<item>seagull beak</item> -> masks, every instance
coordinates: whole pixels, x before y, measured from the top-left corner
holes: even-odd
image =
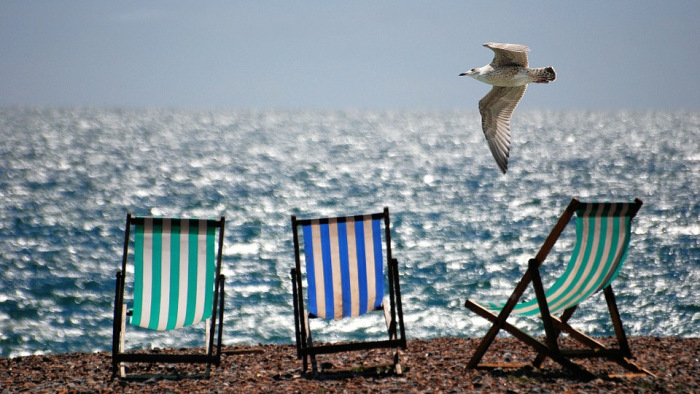
[[[460,73],[459,76],[465,76],[469,75],[468,72],[462,72],[464,73]]]

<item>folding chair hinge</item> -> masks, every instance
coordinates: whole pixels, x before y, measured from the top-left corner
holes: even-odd
[[[533,270],[539,270],[540,262],[535,258],[533,258],[528,261],[528,269]]]

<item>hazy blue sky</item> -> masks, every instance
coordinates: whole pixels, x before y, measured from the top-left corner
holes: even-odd
[[[473,109],[490,87],[472,79],[457,77],[460,72],[489,63],[493,53],[480,45],[487,41],[528,44],[531,66],[554,66],[559,78],[552,84],[530,86],[520,107],[566,109],[700,109],[700,2],[694,1],[406,1],[109,1],[1,0],[0,5],[0,106],[30,105],[47,106],[230,108],[360,108]]]

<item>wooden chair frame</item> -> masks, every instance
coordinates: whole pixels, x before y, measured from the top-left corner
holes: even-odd
[[[538,354],[531,364],[538,369],[547,357],[578,375],[589,379],[595,376],[570,360],[574,358],[604,358],[620,365],[635,374],[652,374],[631,361],[632,355],[620,317],[611,284],[606,286],[603,290],[618,344],[617,348],[608,347],[591,337],[572,327],[568,323],[576,310],[578,304],[565,310],[559,318],[551,315],[540,276],[540,267],[574,214],[584,204],[574,198],[561,216],[536,256],[530,260],[526,272],[499,313],[495,313],[474,301],[467,298],[464,306],[493,324],[478,346],[468,364],[468,368],[519,367],[524,365],[494,364],[479,364],[482,358],[501,329],[511,334],[534,349]],[[506,321],[509,316],[530,284],[533,286],[546,336],[544,343]],[[561,332],[566,332],[573,339],[584,345],[585,349],[560,349],[558,339]],[[628,214],[631,221],[643,204],[641,200],[635,199]]]
[[[145,217],[137,217],[128,212],[126,220],[125,239],[121,269],[117,272],[116,281],[112,352],[112,378],[116,377],[140,379],[152,377],[145,375],[126,376],[124,369],[124,363],[161,363],[206,364],[206,370],[204,377],[209,378],[211,365],[220,366],[222,344],[225,277],[221,272],[225,222],[225,218],[207,220],[208,226],[215,226],[218,230],[218,244],[216,248],[216,263],[212,309],[211,317],[206,322],[205,334],[206,342],[205,354],[194,354],[180,353],[174,354],[125,352],[123,348],[126,334],[125,329],[128,312],[126,307],[124,298],[131,227],[144,221]],[[174,223],[182,219],[172,219]],[[164,218],[157,218],[158,221]]]
[[[308,359],[311,359],[313,373],[318,374],[316,355],[323,354],[384,348],[393,348],[397,349],[394,355],[394,368],[397,373],[401,374],[401,367],[398,348],[406,349],[406,341],[399,282],[398,261],[391,256],[391,239],[389,215],[389,210],[386,206],[383,212],[371,215],[373,219],[380,218],[384,220],[384,229],[386,249],[386,264],[389,290],[388,295],[389,305],[382,304],[387,325],[388,340],[384,340],[344,343],[331,343],[320,345],[314,345],[308,319],[316,317],[305,311],[304,302],[305,298],[302,280],[301,257],[299,241],[298,227],[309,224],[311,219],[298,219],[294,214],[291,218],[294,244],[295,262],[295,268],[291,269],[293,296],[297,358],[303,360],[303,371],[308,372]],[[331,218],[318,219],[322,223],[327,223]],[[347,219],[344,217],[333,218],[339,222]],[[361,220],[362,216],[356,216],[356,220]]]

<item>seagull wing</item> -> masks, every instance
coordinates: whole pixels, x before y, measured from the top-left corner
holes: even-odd
[[[527,85],[516,87],[493,87],[491,91],[479,101],[479,109],[482,119],[482,128],[492,154],[496,161],[500,170],[505,174],[506,173],[511,142],[510,133],[510,121],[512,114],[525,92]]]
[[[528,47],[524,45],[497,43],[486,43],[482,45],[489,48],[495,52],[495,56],[491,63],[493,67],[512,65],[517,65],[528,68],[528,61],[526,52],[531,51]]]

